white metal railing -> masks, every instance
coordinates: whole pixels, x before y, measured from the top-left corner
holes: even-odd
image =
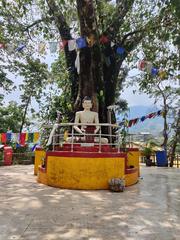
[[[101,152],[103,144],[104,145],[108,145],[114,148],[117,148],[118,153],[120,150],[121,140],[120,127],[116,124],[111,124],[105,123],[99,124],[85,123],[77,123],[79,124],[73,123],[62,123],[58,124],[45,126],[45,128],[52,128],[52,130],[50,136],[52,135],[52,140],[51,142],[52,146],[52,150],[55,151],[56,150],[56,146],[60,146],[65,143],[70,143],[71,145],[71,149],[72,153],[74,150],[74,146],[78,144],[80,144],[83,146],[95,146],[93,145],[99,146],[99,152]],[[76,132],[74,128],[76,126],[80,127],[91,126],[98,127],[99,129],[97,133],[85,133],[81,134]],[[67,138],[65,142],[64,135],[64,131],[68,128],[72,129],[68,132],[68,140]],[[102,133],[102,127],[107,127],[108,131],[108,133],[106,134]],[[95,138],[94,139],[94,141],[90,142],[85,141],[89,137]],[[113,129],[117,130],[115,132],[117,133],[113,134]],[[104,142],[106,138],[106,143],[104,143]]]

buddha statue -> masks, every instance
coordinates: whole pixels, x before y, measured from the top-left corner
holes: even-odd
[[[83,100],[82,102],[82,106],[84,109],[85,110],[76,112],[75,119],[75,124],[74,129],[79,133],[84,135],[87,133],[97,134],[100,128],[99,123],[98,113],[93,111],[91,111],[92,106],[92,102],[91,98],[86,96]],[[100,139],[102,144],[106,144],[108,143],[108,139],[107,138],[103,138],[99,139],[99,137],[96,137],[92,135],[91,140],[93,137],[94,141],[95,142],[99,142]],[[88,127],[84,125],[80,128],[78,127],[78,123],[82,123],[84,124],[88,123]],[[87,137],[83,136],[85,137],[80,137],[82,141],[86,141],[87,139]],[[89,126],[92,122],[92,124],[97,124],[97,126]],[[68,139],[68,143],[69,141],[71,139]]]
[[[93,134],[97,134],[100,128],[99,123],[98,113],[93,111],[91,111],[92,106],[92,102],[91,98],[86,96],[83,100],[82,102],[82,106],[84,109],[85,110],[76,112],[75,117],[75,122],[74,130],[83,136],[73,137],[73,141],[76,142],[87,142],[97,142],[95,143],[101,142],[102,144],[106,144],[108,143],[108,139],[106,138],[100,138],[93,135]],[[51,144],[53,136],[58,126],[59,125],[55,124],[50,134],[49,140],[48,141],[47,146]],[[72,141],[72,137],[68,137],[66,140],[66,142],[71,143]],[[83,124],[80,128],[78,125],[79,123],[83,123],[84,124],[88,123],[88,125],[88,126],[84,125]],[[89,135],[89,137],[85,134],[89,134],[90,133],[92,134],[91,138]],[[96,124],[98,125],[89,126],[92,122],[92,124]]]

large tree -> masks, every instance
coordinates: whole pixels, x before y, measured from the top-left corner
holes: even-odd
[[[33,51],[32,46],[42,39],[51,40],[56,40],[60,37],[64,44],[64,52],[71,85],[71,91],[70,95],[73,111],[78,110],[81,106],[81,100],[86,95],[92,96],[94,104],[94,110],[99,111],[101,122],[107,122],[107,106],[115,103],[118,97],[118,92],[124,79],[120,75],[124,61],[131,61],[133,51],[143,42],[142,48],[149,42],[148,36],[154,36],[158,30],[157,38],[163,37],[165,33],[167,38],[172,38],[171,34],[166,34],[168,29],[173,28],[173,36],[177,36],[176,16],[174,16],[174,1],[166,0],[168,1],[155,0],[157,1],[121,0],[111,1],[101,0],[97,1],[93,0],[65,0],[58,1],[54,0],[38,0],[34,1],[30,0],[16,0],[10,1],[0,0],[1,6],[0,10],[1,20],[1,31],[0,40],[7,44],[16,45],[23,42],[27,43],[27,48],[22,52],[13,54],[13,58],[20,59],[24,54],[31,55]],[[77,37],[78,35],[85,38],[88,43],[88,47],[82,48],[77,50],[69,51],[67,41]],[[75,66],[75,61],[78,53],[80,60],[80,69],[79,74]],[[120,52],[117,51],[117,47],[120,47]],[[35,12],[34,16],[29,12]],[[153,37],[151,41],[156,41]],[[11,64],[12,60],[8,58]]]

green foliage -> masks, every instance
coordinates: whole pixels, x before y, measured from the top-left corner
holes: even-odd
[[[61,110],[65,120],[70,120],[74,102],[77,91],[73,91],[73,80],[78,84],[79,79],[76,75],[71,78],[73,70],[69,66],[75,64],[69,64],[67,69],[67,62],[73,62],[69,55],[60,54],[58,60],[53,64],[52,69],[51,76],[48,75],[47,66],[39,61],[37,54],[37,44],[41,41],[59,41],[59,37],[65,30],[64,21],[73,37],[80,35],[79,23],[77,14],[76,1],[68,0],[64,1],[48,0],[50,1],[40,0],[33,1],[31,0],[14,0],[10,1],[0,0],[0,15],[1,19],[0,32],[0,42],[5,44],[6,48],[1,52],[0,62],[2,66],[0,72],[0,87],[8,91],[12,82],[6,76],[4,69],[9,70],[17,74],[17,71],[24,78],[24,82],[20,87],[22,100],[25,114],[33,96],[42,105],[40,116],[49,121],[53,121],[56,116],[56,110]],[[157,67],[165,68],[171,76],[176,75],[179,65],[177,58],[177,50],[179,46],[179,0],[169,0],[165,1],[159,0],[154,1],[148,0],[108,1],[104,0],[94,1],[97,15],[97,28],[95,29],[98,35],[102,34],[107,34],[110,40],[119,45],[125,47],[126,52],[124,56],[118,56],[114,50],[111,56],[112,64],[108,66],[103,62],[103,71],[104,84],[106,88],[102,95],[103,101],[109,104],[119,104],[119,93],[123,90],[123,85],[128,73],[124,74],[124,63],[126,60],[132,68],[135,63],[135,58],[139,52]],[[147,92],[153,96],[158,97],[158,92],[153,90],[156,80],[148,75],[144,75],[139,82],[140,86],[140,90]],[[101,46],[101,53],[102,59],[106,57],[105,54],[109,46]],[[27,45],[21,52],[15,50],[21,42]],[[164,91],[168,93],[172,90],[167,85]],[[50,90],[47,94],[47,85],[52,89],[57,88],[57,90]],[[9,45],[14,47],[13,51],[9,51]],[[99,94],[98,89],[102,89],[97,85],[97,94]],[[108,72],[108,80],[105,78]],[[51,82],[47,82],[50,76]],[[106,94],[111,90],[112,94]],[[114,89],[109,86],[113,85]],[[59,93],[61,88],[61,96]]]
[[[0,109],[0,132],[7,132],[8,128],[14,132],[19,132],[19,130],[21,123],[23,112],[23,111],[22,107],[18,106],[18,104],[17,103],[12,101],[13,102],[9,102],[8,106],[1,106]],[[28,118],[25,123],[28,124],[29,124]]]
[[[152,148],[148,147],[145,147],[142,152],[142,154],[146,157],[152,157],[150,156],[154,153],[153,152]]]
[[[19,72],[19,75],[24,77],[24,79],[23,84],[22,84],[19,86],[21,91],[23,91],[23,92],[22,96],[21,94],[22,102],[25,102],[28,98],[29,96],[34,97],[35,97],[36,100],[39,100],[41,97],[42,91],[45,87],[47,83],[48,75],[47,65],[43,63],[41,63],[39,59],[34,59],[27,57],[26,59],[26,63],[22,63],[18,62],[16,64],[16,68]]]

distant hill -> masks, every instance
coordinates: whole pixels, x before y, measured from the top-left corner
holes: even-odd
[[[154,135],[158,135],[163,129],[163,119],[160,115],[160,117],[156,117],[151,119],[148,119],[143,122],[139,122],[134,126],[130,128],[129,129],[130,133],[147,132],[149,132],[153,134]],[[128,119],[140,118],[152,112],[155,112],[159,110],[156,106],[148,106],[139,105],[135,106],[131,106],[128,115]],[[122,117],[121,115],[120,118]]]

